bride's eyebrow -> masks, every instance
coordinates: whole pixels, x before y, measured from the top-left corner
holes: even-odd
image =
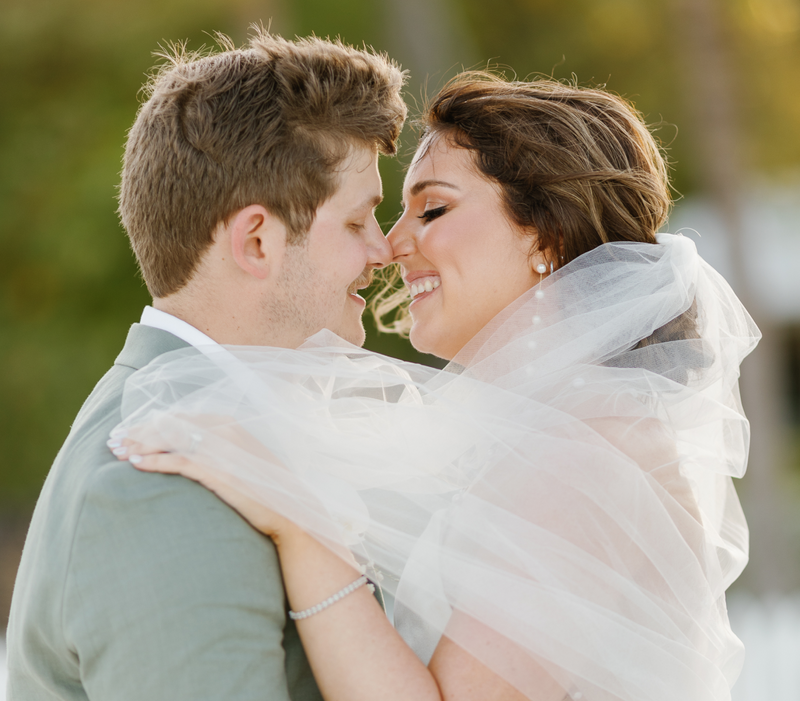
[[[459,191],[460,188],[453,184],[445,181],[435,180],[424,180],[416,183],[411,187],[409,192],[411,196],[416,196],[425,189],[434,186],[445,187]]]
[[[412,197],[416,196],[426,189],[426,188],[436,186],[449,188],[460,192],[460,188],[454,184],[445,181],[429,179],[417,182],[409,190],[409,195]],[[404,200],[401,204],[404,210],[406,208],[406,204]]]

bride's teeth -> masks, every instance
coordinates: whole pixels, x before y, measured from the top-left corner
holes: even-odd
[[[409,291],[412,298],[427,292],[430,292],[438,288],[441,284],[440,280],[432,277],[418,283],[413,283],[409,284]]]

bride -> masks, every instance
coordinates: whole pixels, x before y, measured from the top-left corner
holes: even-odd
[[[290,608],[326,701],[390,699],[653,701],[727,700],[742,662],[742,647],[728,624],[724,593],[747,561],[747,528],[731,481],[745,470],[749,430],[738,399],[738,365],[756,344],[759,332],[724,280],[698,256],[692,241],[657,232],[671,204],[665,164],[651,135],[629,103],[606,92],[545,81],[509,82],[487,74],[464,73],[439,92],[422,118],[423,134],[403,189],[403,213],[388,237],[405,287],[387,289],[375,304],[388,329],[408,332],[415,348],[451,361],[440,371],[365,352],[323,330],[298,350],[231,348],[202,354],[185,350],[163,357],[130,380],[123,409],[130,460],[138,469],[182,474],[212,489],[277,544]],[[379,602],[385,593],[393,602],[395,630]],[[366,578],[380,585],[373,597]]]

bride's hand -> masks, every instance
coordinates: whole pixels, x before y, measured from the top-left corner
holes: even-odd
[[[255,528],[273,539],[277,543],[305,534],[297,525],[250,497],[248,486],[240,480],[230,475],[222,473],[206,464],[190,448],[184,452],[176,452],[165,450],[165,446],[147,443],[137,440],[135,428],[126,437],[113,437],[107,443],[117,459],[128,462],[141,471],[180,475],[199,483],[212,492],[234,509]]]

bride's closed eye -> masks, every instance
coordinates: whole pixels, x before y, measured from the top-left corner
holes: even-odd
[[[422,219],[426,224],[443,215],[447,210],[446,206],[440,206],[426,211],[421,215],[418,216],[418,218]]]

